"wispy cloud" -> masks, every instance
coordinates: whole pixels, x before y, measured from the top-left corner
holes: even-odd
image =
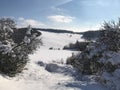
[[[29,25],[31,25],[33,27],[39,27],[44,26],[46,25],[41,22],[33,19],[25,19],[21,17],[20,18],[19,17],[17,21],[18,23],[18,27],[25,27]]]
[[[74,17],[61,15],[54,15],[52,16],[48,16],[47,18],[52,21],[59,23],[69,23],[73,21]]]
[[[67,4],[75,0],[56,0],[56,1],[60,2],[56,4],[51,6],[51,8],[50,6],[51,10],[55,11],[57,13],[62,14],[66,11],[68,11],[64,8],[59,7],[66,4]]]
[[[52,6],[51,9],[57,12],[61,12],[61,13],[65,10],[63,9],[58,7]]]
[[[56,7],[59,6],[66,4],[73,1],[74,0],[62,0],[62,2],[56,5]]]

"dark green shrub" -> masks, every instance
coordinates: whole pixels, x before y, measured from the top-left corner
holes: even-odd
[[[28,59],[28,54],[33,53],[33,52],[37,47],[40,42],[40,39],[36,38],[40,35],[41,35],[38,31],[38,33],[36,32],[32,33],[32,27],[31,29],[29,25],[29,27],[24,30],[26,31],[22,31],[22,34],[20,33],[21,31],[22,30],[20,30],[15,27],[15,23],[14,20],[13,20],[9,18],[4,18],[0,19],[0,72],[3,74],[10,76],[16,76],[14,75],[22,71],[24,67],[27,63]]]
[[[107,52],[113,52],[111,53],[115,52],[118,53],[116,52],[120,51],[120,18],[119,20],[116,24],[115,22],[104,23],[102,30],[100,34],[100,36],[96,42],[93,42],[88,45],[86,49],[85,49],[80,53],[79,54],[74,56],[73,58],[73,56],[69,58],[68,57],[67,64],[71,64],[73,67],[78,68],[79,71],[84,74],[96,74],[104,70],[104,71],[108,71],[106,72],[111,73],[115,71],[117,67],[115,66],[117,65],[112,65],[112,63],[106,61],[110,59],[111,58],[113,57],[105,54],[109,53]],[[103,62],[103,61],[102,62],[101,59],[102,57],[102,60],[107,63],[104,63]],[[111,55],[113,54],[109,54]]]
[[[99,37],[99,42],[103,43],[103,44],[107,45],[107,49],[113,51],[119,51],[120,49],[120,18],[119,21],[116,23],[113,21],[107,23],[105,22],[102,29],[103,31],[101,34],[100,39]]]

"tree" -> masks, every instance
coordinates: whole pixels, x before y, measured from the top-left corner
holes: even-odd
[[[103,25],[103,30],[102,28],[103,32],[101,33],[101,37],[99,38],[100,42],[101,42],[106,45],[107,45],[107,49],[110,50],[115,51],[119,51],[120,49],[120,18],[116,24],[114,21],[113,21],[106,23],[106,21]]]
[[[100,62],[99,62],[101,58],[103,59],[104,57],[105,62],[109,59],[113,57],[111,56],[110,58],[110,54],[112,55],[111,52],[115,54],[116,56],[117,54],[120,50],[120,18],[119,21],[116,23],[113,21],[106,23],[106,21],[103,25],[102,32],[101,31],[100,36],[96,42],[93,42],[88,45],[86,49],[79,54],[74,57],[74,59],[72,58],[71,60],[70,58],[67,60],[69,64],[71,64],[75,67],[76,67],[82,72],[84,72],[84,74],[88,74],[90,73],[92,74],[97,73],[101,70],[103,69],[101,68],[107,68],[104,70],[113,72],[115,70],[114,66],[110,65],[112,64],[107,64]],[[106,66],[109,67],[110,70],[106,70],[109,69],[104,66]],[[109,54],[107,54],[107,53],[111,53]],[[112,70],[111,68],[112,66]],[[114,55],[113,56],[114,58]]]
[[[106,21],[103,25],[102,31],[100,36],[96,42],[93,42],[88,45],[86,49],[73,57],[73,56],[69,58],[68,57],[67,64],[71,64],[72,66],[76,68],[83,74],[93,74],[97,76],[99,81],[103,84],[107,86],[111,90],[120,90],[120,88],[118,82],[120,82],[120,50],[120,18],[119,20],[116,24],[114,21],[106,23]]]
[[[21,72],[26,64],[28,60],[28,54],[33,52],[37,47],[37,45],[41,42],[40,41],[41,40],[36,38],[42,34],[40,34],[38,35],[39,32],[36,31],[36,33],[32,33],[32,29],[29,25],[28,28],[23,29],[22,33],[23,32],[24,32],[22,38],[18,38],[19,36],[18,32],[19,33],[21,33],[21,30],[18,29],[14,26],[16,25],[14,20],[13,20],[9,18],[1,18],[0,21],[0,72],[9,76],[13,76],[17,73]],[[40,42],[37,43],[32,43],[35,42],[38,41]],[[17,41],[16,40],[15,38],[17,38]],[[20,40],[20,42],[17,42],[18,41]]]

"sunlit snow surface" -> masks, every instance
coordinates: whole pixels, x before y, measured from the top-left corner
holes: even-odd
[[[0,90],[107,90],[106,88],[102,86],[93,79],[93,76],[83,76],[70,66],[65,64],[67,57],[71,56],[73,52],[74,53],[78,53],[79,52],[63,50],[61,49],[67,44],[76,42],[76,40],[83,41],[81,38],[81,36],[76,34],[66,34],[68,33],[61,34],[45,32],[42,32],[42,36],[41,36],[43,44],[34,54],[30,55],[29,56],[30,60],[26,66],[24,71],[20,74],[13,78],[6,77],[0,76]],[[55,50],[49,50],[50,47],[53,47]],[[45,69],[46,66],[48,66],[48,69]],[[56,49],[60,48],[60,50],[58,50]],[[50,69],[51,71],[51,72],[49,71]],[[71,35],[73,36],[70,36]]]

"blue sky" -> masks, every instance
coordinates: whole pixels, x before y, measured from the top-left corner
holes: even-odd
[[[100,27],[104,20],[106,21],[113,20],[111,19],[116,20],[119,16],[120,18],[120,0],[0,0],[0,17],[13,17],[17,22],[19,27],[20,26],[25,26],[30,24],[34,27],[51,28],[57,28],[73,30],[78,32],[93,29],[97,29]]]

